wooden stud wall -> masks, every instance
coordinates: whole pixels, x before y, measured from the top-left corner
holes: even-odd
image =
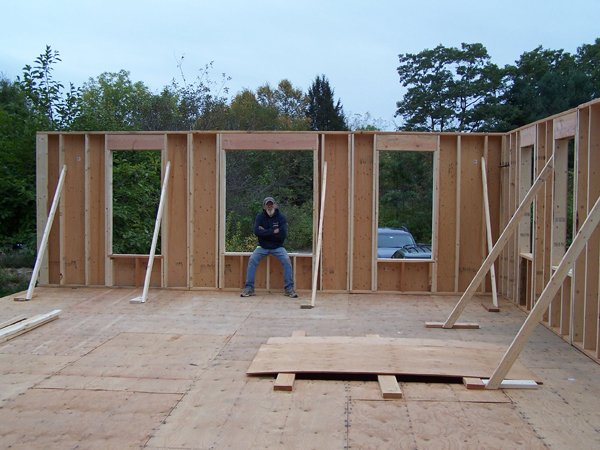
[[[453,293],[464,291],[486,255],[480,163],[486,157],[493,240],[497,239],[532,182],[531,166],[535,177],[551,155],[565,154],[570,139],[575,141],[574,228],[583,222],[600,191],[600,100],[505,134],[335,133],[154,132],[150,133],[39,133],[37,139],[37,200],[38,232],[43,229],[62,163],[69,166],[59,215],[51,232],[46,259],[40,277],[41,284],[138,286],[146,261],[143,255],[110,255],[112,156],[114,150],[162,150],[163,165],[170,159],[172,169],[162,233],[163,255],[155,261],[152,286],[198,289],[239,289],[243,286],[249,253],[224,253],[221,242],[224,207],[223,162],[227,151],[264,150],[313,150],[315,165],[314,208],[318,208],[321,166],[326,160],[329,166],[319,289],[332,292],[420,292]],[[435,182],[433,260],[427,261],[376,260],[378,152],[385,150],[434,151]],[[532,214],[507,244],[496,263],[499,293],[527,310],[534,306],[564,251],[565,203],[565,159],[558,158],[556,175],[549,178],[535,199]],[[600,231],[596,231],[542,320],[548,327],[593,357],[600,358],[599,287]],[[281,290],[284,281],[278,261],[269,258],[258,268],[256,288]],[[291,254],[297,290],[310,290],[313,264],[311,255]],[[490,293],[489,278],[479,292]],[[314,215],[315,234],[318,215]]]
[[[534,203],[532,237],[533,248],[529,256],[522,254],[515,260],[511,259],[512,248],[508,248],[501,259],[501,294],[528,310],[533,307],[566,250],[565,238],[567,230],[567,190],[573,189],[573,237],[586,218],[592,206],[600,195],[600,101],[596,100],[572,110],[543,120],[508,134],[503,150],[504,155],[516,153],[510,157],[510,175],[504,174],[501,197],[505,199],[517,199],[519,186],[524,182],[515,174],[514,165],[527,159],[527,154],[533,145],[534,174],[538,174],[549,157],[554,154],[555,166],[553,176],[546,181],[544,189],[537,195]],[[599,293],[600,275],[599,267],[600,253],[600,229],[593,234],[544,316],[543,323],[558,334],[593,358],[600,361]],[[569,141],[574,141],[574,171],[571,188],[567,174]],[[504,210],[501,219],[501,228],[508,221],[510,215]],[[511,209],[515,203],[510,200],[501,207]]]
[[[224,254],[221,248],[224,159],[227,151],[261,150],[313,150],[315,157],[315,179],[314,206],[318,208],[320,167],[325,160],[330,166],[324,225],[324,242],[318,288],[331,292],[457,292],[465,286],[485,256],[481,191],[480,158],[485,155],[488,159],[492,221],[498,221],[500,198],[499,184],[502,135],[486,135],[371,133],[218,133],[214,132],[130,133],[41,133],[38,137],[39,193],[39,223],[43,226],[49,198],[58,178],[58,168],[65,162],[69,167],[60,222],[54,227],[48,253],[48,263],[42,274],[48,284],[127,286],[137,286],[148,261],[143,255],[112,255],[112,151],[162,150],[163,165],[170,159],[172,170],[162,227],[162,255],[155,260],[151,286],[202,289],[239,289],[244,281],[249,254]],[[432,225],[434,230],[433,259],[429,261],[375,260],[377,224],[372,219],[377,216],[378,152],[386,150],[434,151],[435,193]],[[270,259],[257,271],[256,288],[279,289],[284,283],[279,263]],[[310,289],[313,263],[311,255],[291,255],[297,289]],[[498,236],[498,223],[493,223],[493,235]],[[489,292],[489,283],[481,292]]]

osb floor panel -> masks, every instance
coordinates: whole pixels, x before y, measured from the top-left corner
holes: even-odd
[[[401,382],[404,399],[383,401],[376,381],[297,379],[292,392],[273,391],[274,377],[249,377],[245,374],[260,347],[272,337],[287,337],[295,330],[305,330],[309,337],[339,336],[359,337],[377,333],[382,339],[399,338],[461,341],[464,348],[492,344],[507,347],[523,322],[524,313],[508,303],[501,303],[501,313],[489,313],[480,305],[482,298],[474,299],[460,319],[481,324],[480,330],[449,330],[425,328],[424,322],[445,320],[459,297],[326,294],[318,296],[316,309],[299,309],[303,299],[292,300],[278,293],[261,293],[255,297],[241,298],[234,292],[151,290],[147,304],[130,304],[128,300],[140,294],[136,289],[38,288],[32,302],[14,302],[11,297],[0,298],[0,323],[20,315],[30,316],[61,308],[60,318],[0,345],[0,448],[23,449],[84,448],[211,449],[232,448],[317,449],[542,448],[565,449],[600,449],[600,366],[540,325],[519,360],[545,383],[537,390],[468,391],[460,384]]]

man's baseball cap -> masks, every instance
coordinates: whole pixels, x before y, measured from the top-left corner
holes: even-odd
[[[273,197],[266,197],[263,201],[263,206],[265,206],[270,202],[274,204],[276,204],[276,203]]]

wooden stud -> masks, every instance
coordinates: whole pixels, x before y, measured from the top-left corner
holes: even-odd
[[[162,220],[165,203],[167,189],[169,184],[170,174],[170,161],[167,161],[163,181],[158,209],[155,224],[151,246],[148,261],[144,285],[143,292],[141,297],[136,297],[130,300],[130,303],[145,303],[147,299],[155,253],[157,242]]]
[[[37,247],[40,248],[41,241],[44,231],[48,214],[48,177],[49,173],[48,158],[48,134],[37,133],[36,138],[36,199]],[[48,259],[48,254],[45,253],[41,263],[39,278],[40,284],[49,284]]]
[[[479,324],[475,323],[464,322],[464,323],[459,322],[455,322],[452,327],[452,328],[457,329],[478,329],[480,328]],[[425,324],[426,328],[448,328],[445,326],[445,322],[426,322]]]
[[[13,298],[16,301],[27,301],[32,299],[33,293],[47,248],[48,240],[52,226],[54,222],[54,218],[62,193],[67,171],[67,166],[65,165],[62,169],[57,186],[48,218],[45,222],[46,223],[39,248],[38,248],[36,260],[32,273],[28,289],[24,298],[18,297]]]
[[[462,144],[461,135],[457,136],[456,153],[456,192],[455,215],[455,221],[456,225],[455,232],[455,239],[454,243],[455,247],[454,274],[454,291],[459,292],[460,245],[461,217],[460,210],[461,212],[461,175],[462,171],[461,164],[461,142]]]
[[[28,319],[16,323],[0,329],[0,344],[14,338],[24,333],[34,329],[58,318],[61,310],[57,309],[44,314],[40,314]]]
[[[319,220],[317,242],[316,253],[314,259],[314,266],[312,282],[311,301],[310,308],[314,308],[316,299],[317,282],[319,271],[319,266],[321,255],[323,228],[323,223],[325,211],[325,205],[327,182],[327,164],[326,160],[323,164],[323,170],[321,192]],[[301,305],[301,308],[307,308],[307,305]]]
[[[487,173],[487,168],[485,158],[482,158],[481,163],[482,179],[483,191],[484,207],[485,227],[486,231],[487,251],[488,255],[490,253],[493,247],[493,241],[491,229],[491,223],[488,192]],[[496,279],[495,268],[493,263],[490,268],[490,272],[492,293],[492,303],[494,308],[487,310],[491,311],[494,309],[499,310],[498,305]],[[486,143],[487,145],[487,138]]]
[[[15,324],[23,321],[27,319],[27,316],[23,315],[19,315],[19,316],[14,317],[1,323],[0,324],[0,330],[4,328]]]
[[[440,138],[438,134],[436,138],[436,149],[433,156],[433,181],[432,228],[432,258],[434,262],[430,267],[431,271],[431,292],[434,293],[438,291],[438,273],[439,251],[439,216],[440,194]]]

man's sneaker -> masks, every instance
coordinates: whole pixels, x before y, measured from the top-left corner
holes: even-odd
[[[240,296],[243,297],[255,296],[254,288],[250,287],[245,287],[242,291]]]
[[[295,288],[287,288],[289,289],[285,289],[285,295],[292,298],[297,298],[298,296],[294,289]]]

